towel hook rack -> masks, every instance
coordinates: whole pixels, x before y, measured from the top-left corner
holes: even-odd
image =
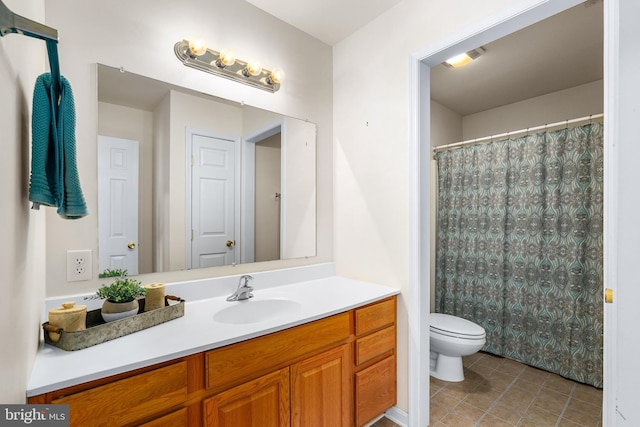
[[[58,41],[58,32],[57,30],[16,14],[14,13],[0,0],[0,36],[4,36],[11,33],[22,34],[31,37],[38,38],[44,40]]]

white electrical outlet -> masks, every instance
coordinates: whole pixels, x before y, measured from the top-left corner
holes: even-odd
[[[78,281],[86,281],[91,279],[92,275],[92,250],[71,250],[67,252],[67,282]]]

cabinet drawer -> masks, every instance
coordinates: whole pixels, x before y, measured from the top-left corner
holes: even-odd
[[[129,424],[186,401],[187,391],[187,363],[183,361],[175,364],[74,394],[53,400],[53,404],[70,404],[70,426],[115,426]]]
[[[349,313],[343,313],[307,324],[217,349],[207,352],[205,357],[206,363],[206,388],[216,387],[220,389],[240,383],[270,371],[277,367],[286,365],[305,355],[322,349],[348,339],[350,332]]]
[[[368,333],[369,332],[394,323],[396,316],[396,302],[394,298],[388,300],[355,310],[355,331],[357,336]]]
[[[140,427],[184,427],[188,426],[187,409],[183,408],[179,410],[162,417],[156,419],[147,423],[141,425]]]
[[[395,355],[381,361],[362,371],[355,374],[356,414],[356,425],[361,426],[370,421],[377,416],[380,415],[396,403],[396,368]]]
[[[395,326],[391,326],[367,336],[357,339],[355,343],[355,360],[357,366],[385,353],[395,348],[396,341]]]

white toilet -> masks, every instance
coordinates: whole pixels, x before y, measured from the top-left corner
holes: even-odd
[[[464,380],[462,357],[476,353],[483,347],[486,341],[486,334],[484,328],[468,320],[450,315],[438,313],[430,313],[430,375],[444,381],[459,382]]]

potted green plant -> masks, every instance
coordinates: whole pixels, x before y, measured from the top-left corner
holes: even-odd
[[[138,313],[139,307],[137,298],[146,295],[146,289],[142,287],[140,281],[122,276],[118,278],[108,286],[104,285],[96,292],[96,298],[100,298],[105,300],[102,307],[101,312],[103,319],[108,322],[127,317],[133,316]]]
[[[114,270],[109,269],[105,269],[102,273],[99,273],[99,278],[121,277],[127,276],[127,270],[119,269],[112,269]]]

